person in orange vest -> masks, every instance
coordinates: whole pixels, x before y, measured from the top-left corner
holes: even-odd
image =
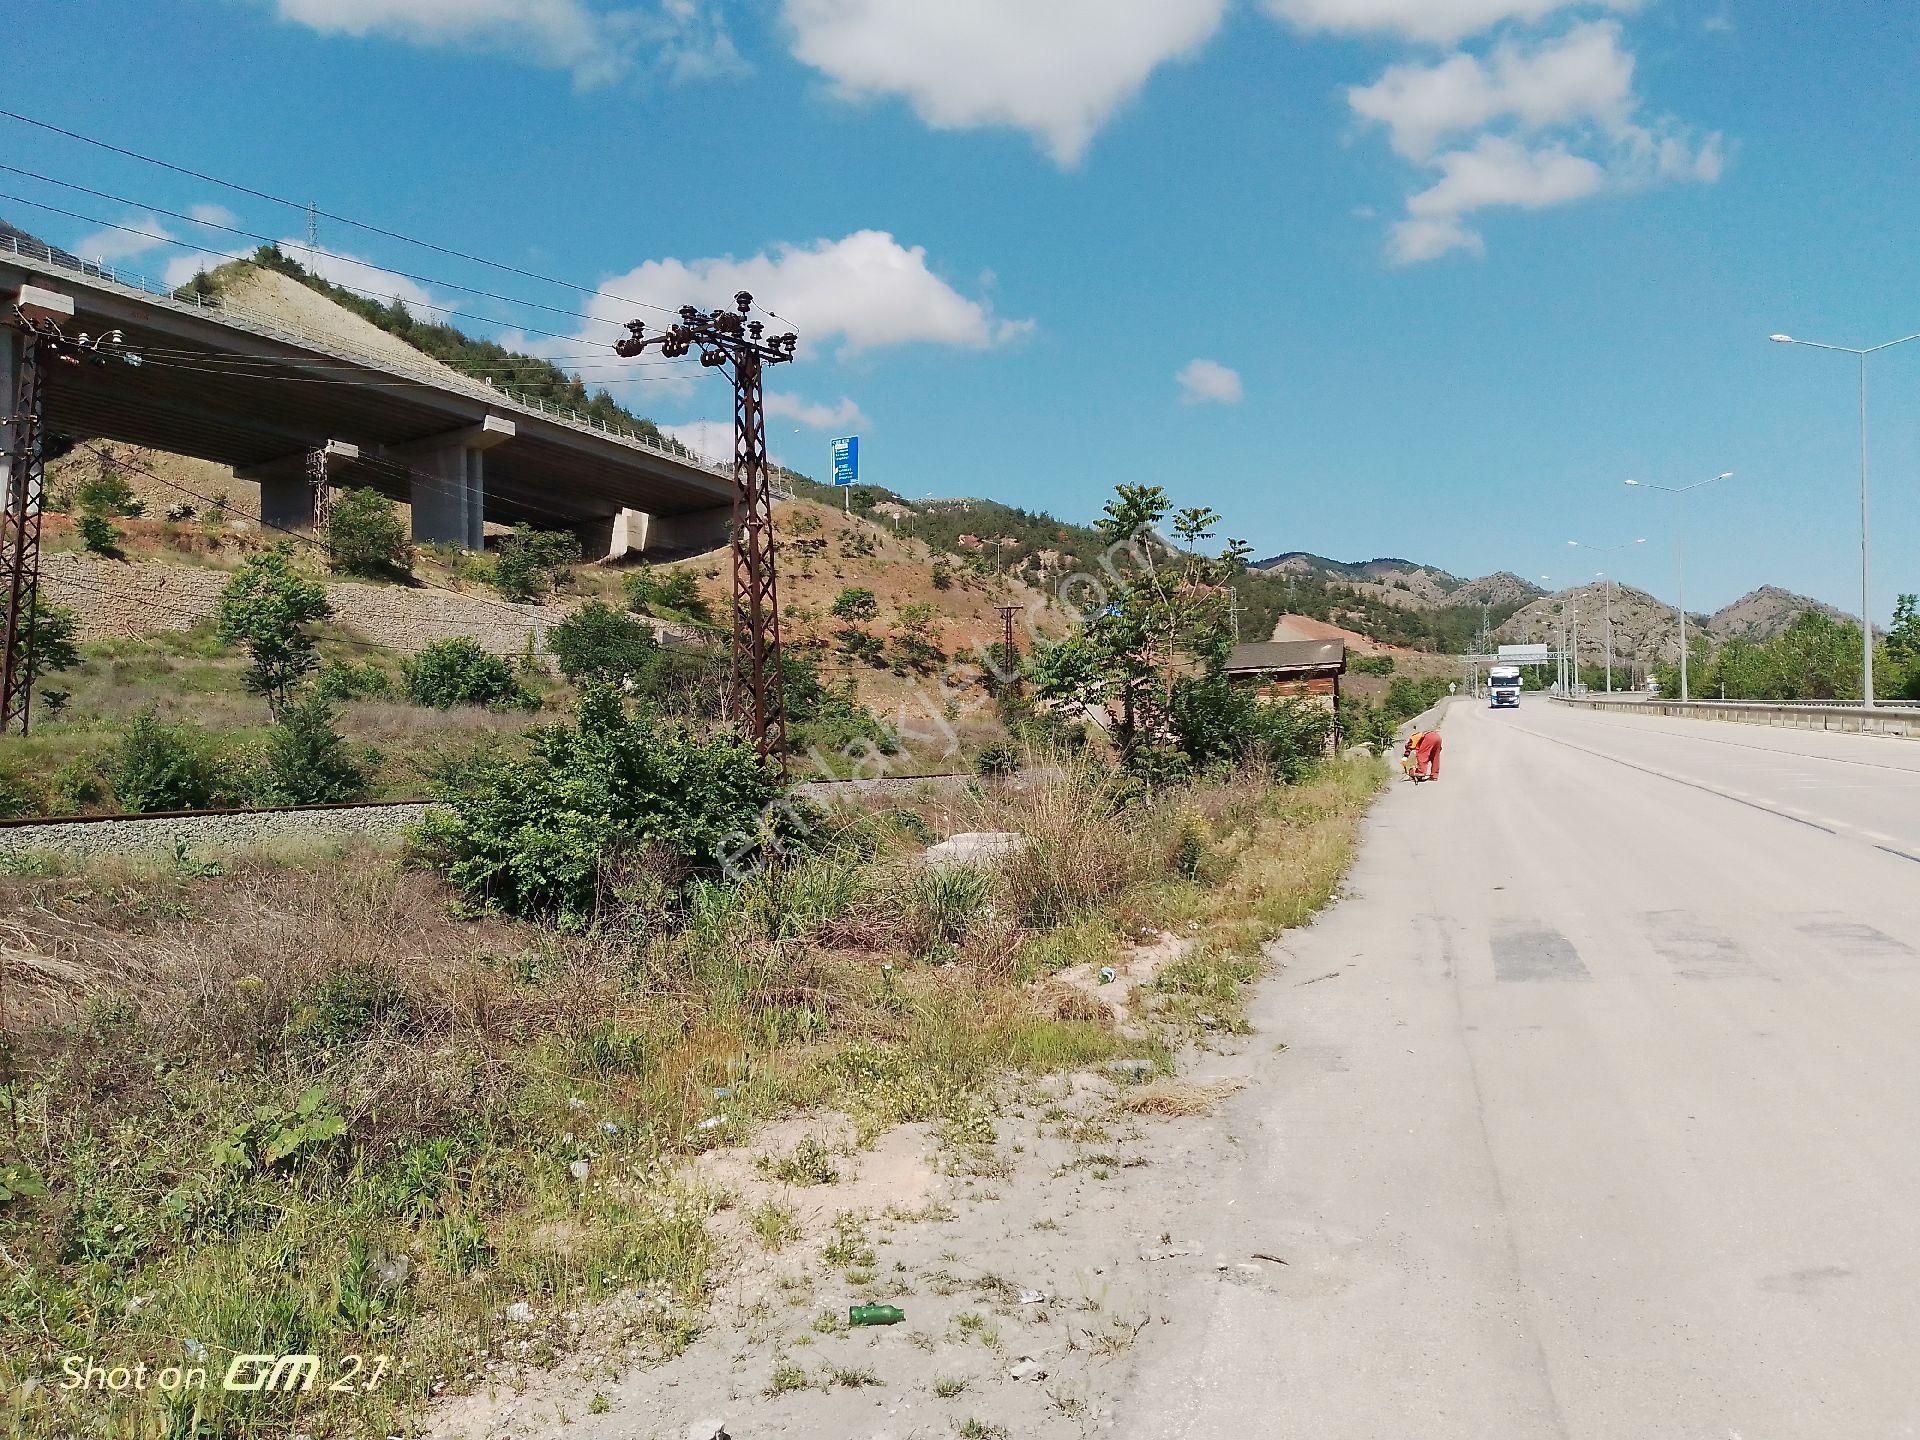
[[[1403,757],[1410,757],[1412,761],[1410,772],[1412,778],[1416,783],[1422,780],[1435,780],[1439,778],[1440,758],[1442,743],[1440,730],[1432,729],[1410,735],[1403,751]]]

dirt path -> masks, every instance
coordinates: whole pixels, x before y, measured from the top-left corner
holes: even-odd
[[[751,1147],[704,1156],[701,1179],[730,1190],[736,1201],[715,1223],[725,1252],[704,1330],[680,1356],[651,1366],[588,1351],[554,1369],[515,1377],[502,1368],[484,1391],[446,1404],[429,1432],[441,1440],[709,1440],[722,1427],[736,1440],[770,1437],[1065,1437],[1104,1433],[1141,1336],[1174,1323],[1162,1299],[1173,1277],[1206,1270],[1225,1284],[1258,1284],[1275,1265],[1239,1254],[1215,1256],[1169,1228],[1170,1217],[1203,1203],[1232,1162],[1233,1143],[1205,1111],[1244,1081],[1273,1040],[1257,1034],[1187,1056],[1180,1081],[1133,1084],[1124,1076],[1080,1074],[1027,1083],[1010,1097],[991,1146],[941,1146],[923,1126],[893,1130],[869,1150],[843,1154],[852,1130],[841,1117],[798,1118],[764,1130]],[[837,1183],[792,1188],[768,1179],[753,1157],[789,1154],[808,1137],[829,1147]],[[768,1200],[792,1205],[804,1238],[770,1256],[752,1235],[746,1218]],[[886,1328],[848,1328],[849,1303],[897,1303],[906,1321]]]

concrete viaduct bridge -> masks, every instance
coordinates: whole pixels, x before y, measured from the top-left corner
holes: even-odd
[[[288,527],[314,523],[317,473],[332,485],[367,486],[411,505],[414,540],[481,548],[485,521],[576,530],[589,556],[641,553],[664,558],[724,544],[734,488],[732,473],[574,414],[517,398],[421,358],[419,367],[289,329],[286,324],[181,292],[166,292],[0,227],[0,318],[10,314],[24,286],[71,310],[68,332],[123,330],[129,355],[155,351],[151,361],[62,368],[46,387],[46,425],[52,433],[121,441],[223,463],[261,486],[263,520]],[[13,396],[21,333],[0,324],[0,396]]]

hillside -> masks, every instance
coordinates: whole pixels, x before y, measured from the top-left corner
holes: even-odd
[[[1624,585],[1613,587],[1610,597],[1608,584],[1597,582],[1537,597],[1513,614],[1492,631],[1494,643],[1555,643],[1564,628],[1578,622],[1578,654],[1582,664],[1603,664],[1607,655],[1606,624],[1610,609],[1615,663],[1653,664],[1674,658],[1677,624],[1674,609],[1649,593]],[[1704,618],[1694,617],[1704,629]]]
[[[1720,641],[1737,638],[1765,642],[1781,632],[1802,614],[1812,610],[1844,623],[1857,624],[1855,618],[1836,607],[1776,586],[1768,585],[1752,591],[1714,613],[1707,622],[1710,632]]]

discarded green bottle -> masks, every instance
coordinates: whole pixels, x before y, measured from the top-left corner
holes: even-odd
[[[849,1308],[849,1322],[854,1326],[889,1325],[901,1323],[905,1317],[902,1309],[889,1305],[854,1305]]]

